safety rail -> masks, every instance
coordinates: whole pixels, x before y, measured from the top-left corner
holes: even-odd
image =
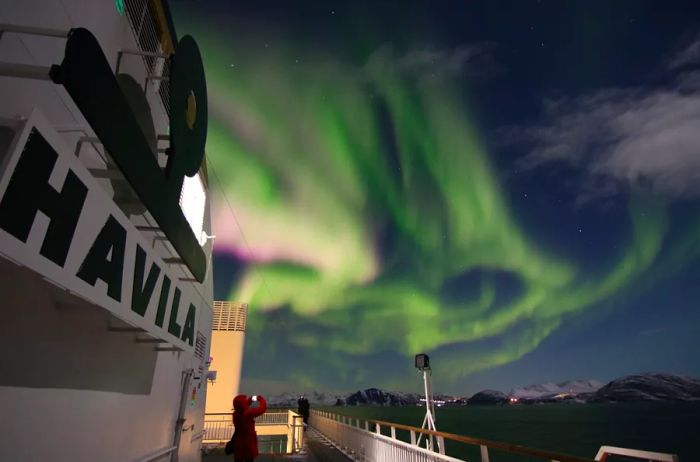
[[[170,91],[169,80],[170,56],[174,51],[174,43],[175,37],[171,37],[171,32],[164,22],[162,6],[160,0],[125,0],[125,6],[126,16],[137,44],[141,53],[133,53],[129,54],[140,54],[146,67],[146,77],[144,83],[144,92],[147,88],[149,82],[153,84],[154,89],[158,94],[166,114],[170,115],[170,100],[169,95]]]
[[[461,460],[444,454],[444,441],[448,440],[477,446],[480,448],[481,462],[488,462],[490,449],[521,455],[532,456],[546,460],[561,462],[594,462],[594,460],[507,443],[430,430],[377,420],[353,418],[324,411],[315,410],[311,412],[310,421],[311,426],[318,430],[355,459],[369,462],[395,460],[438,461],[448,461],[453,462]],[[428,438],[437,438],[441,452],[437,453],[417,445],[419,433]],[[396,435],[396,429],[408,431],[410,435],[410,442],[399,440]],[[388,436],[382,433],[383,428],[389,432]]]
[[[648,451],[608,446],[601,446],[596,456],[595,460],[598,462],[604,462],[611,456],[622,456],[628,458],[635,458],[650,462],[679,462],[678,456],[674,454],[661,453]]]
[[[378,421],[364,420],[364,426],[360,426],[360,419],[355,419],[322,411],[311,411],[309,423],[338,447],[342,451],[355,460],[360,461],[375,462],[411,460],[417,462],[430,461],[461,462],[461,460],[423,448],[415,444],[415,432],[412,436],[411,440],[413,444],[400,440],[396,436],[396,427],[390,427],[390,437],[381,433],[381,425]],[[374,430],[370,432],[370,422]]]
[[[234,430],[231,413],[220,413],[212,414],[208,413],[205,414],[204,427],[205,434],[204,439],[205,442],[224,442],[230,439]]]
[[[297,453],[302,450],[304,433],[302,416],[290,410],[286,410],[282,412],[268,412],[256,418],[256,431],[258,435],[260,451],[265,452],[268,447],[270,452]],[[235,429],[231,413],[205,413],[203,444],[224,444],[230,439]],[[285,446],[285,450],[274,451],[277,446],[281,447]]]
[[[154,462],[162,459],[167,456],[170,456],[178,449],[177,446],[169,446],[171,447],[164,448],[153,453],[143,457],[137,460],[136,462]]]
[[[461,461],[444,454],[444,441],[449,440],[479,447],[481,462],[489,462],[489,449],[518,455],[534,457],[555,462],[604,462],[611,456],[620,456],[654,462],[679,462],[678,455],[607,446],[602,446],[594,459],[585,458],[508,443],[430,430],[378,420],[354,418],[321,410],[313,410],[310,416],[310,425],[323,434],[343,451],[355,460],[372,462],[377,461],[409,460],[418,462],[427,461]],[[439,453],[419,446],[417,435],[425,435],[427,446],[429,438],[437,438]],[[409,431],[410,441],[403,441],[397,438],[397,430]]]

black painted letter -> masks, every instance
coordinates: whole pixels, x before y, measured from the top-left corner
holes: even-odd
[[[94,286],[98,278],[104,281],[108,284],[108,295],[116,301],[121,301],[122,282],[125,248],[127,235],[125,230],[122,226],[111,214],[94,242],[80,267],[77,277]]]
[[[50,222],[39,253],[61,267],[65,262],[87,194],[87,188],[72,171],[68,172],[60,193],[49,184],[49,179],[59,156],[35,128],[31,133],[9,183],[6,191],[0,203],[0,227],[26,244],[38,210],[49,216]]]
[[[183,330],[181,340],[188,342],[190,346],[193,346],[193,342],[195,323],[196,309],[194,305],[190,303]]]
[[[154,262],[152,263],[146,280],[144,285],[144,276],[146,260],[146,253],[137,243],[136,249],[134,273],[132,291],[132,300],[131,304],[132,310],[142,316],[144,316],[154,291],[157,280],[161,270]]]
[[[162,284],[160,297],[156,315],[155,324],[159,327],[163,327],[164,319],[167,307],[167,304],[171,282],[167,275],[164,275]]]
[[[181,326],[177,324],[177,318],[179,305],[180,301],[181,293],[180,289],[176,287],[175,289],[172,303],[168,328],[168,332],[175,336],[179,338],[181,331]]]

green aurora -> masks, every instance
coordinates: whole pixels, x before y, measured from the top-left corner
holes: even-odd
[[[657,262],[670,272],[698,250],[697,234],[687,234],[682,251],[672,251],[665,265],[658,262],[669,224],[665,205],[637,197],[629,203],[629,238],[624,247],[593,275],[569,258],[551,254],[545,239],[528,234],[516,218],[467,110],[467,95],[446,76],[433,80],[419,72],[402,72],[388,48],[373,56],[362,66],[342,65],[321,56],[293,54],[280,43],[271,43],[264,53],[217,42],[213,36],[197,33],[207,69],[211,114],[207,150],[210,164],[225,187],[226,199],[215,186],[213,215],[217,253],[234,255],[247,262],[228,299],[248,302],[251,310],[246,345],[246,379],[278,379],[304,386],[322,385],[343,390],[367,384],[406,389],[412,355],[421,352],[438,353],[441,379],[454,385],[469,374],[515,361],[534,349],[568,319],[626,290]],[[483,274],[479,293],[456,300],[443,296],[446,282],[477,269]],[[498,297],[496,274],[508,274],[518,280],[519,292],[505,301]],[[385,373],[368,377],[367,364]],[[233,207],[244,234],[240,233],[227,202]],[[382,236],[390,228],[391,239]]]

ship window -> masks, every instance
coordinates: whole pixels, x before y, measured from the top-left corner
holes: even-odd
[[[200,245],[204,245],[207,239],[206,234],[203,229],[204,215],[206,200],[206,192],[199,173],[193,177],[189,177],[185,176],[181,192],[180,206],[195,236],[198,240]]]

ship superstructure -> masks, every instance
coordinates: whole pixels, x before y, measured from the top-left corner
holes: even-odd
[[[207,127],[207,94],[202,62],[195,38],[177,34],[166,0],[43,0],[3,1],[0,5],[0,273],[3,319],[1,324],[0,401],[5,423],[0,434],[0,460],[196,461],[200,458],[211,332],[213,299],[208,178],[204,153]]]

